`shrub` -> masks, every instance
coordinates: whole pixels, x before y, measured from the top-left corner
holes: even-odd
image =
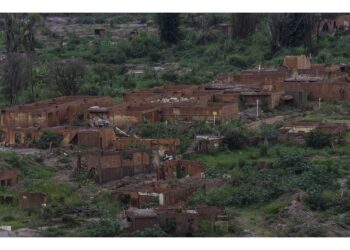
[[[264,138],[269,140],[276,137],[278,134],[278,130],[276,125],[272,125],[263,123],[263,124],[260,125],[259,130],[259,134],[264,137]]]
[[[266,208],[267,209],[265,209],[268,214],[273,215],[278,213],[284,206],[284,204],[280,202],[272,202],[274,203],[270,203]]]
[[[310,147],[317,148],[322,148],[331,146],[332,142],[332,138],[331,135],[330,135],[318,130],[314,130],[316,131],[311,131],[306,137],[306,145]]]
[[[285,229],[280,232],[279,231],[279,236],[288,237],[324,237],[326,236],[326,232],[325,228],[318,224],[314,223],[307,222],[302,218],[292,218],[288,223]]]
[[[156,226],[152,228],[147,228],[141,231],[136,231],[131,235],[134,237],[164,237],[169,236],[158,226]]]
[[[176,82],[178,78],[177,74],[175,72],[171,71],[167,71],[163,73],[162,78],[163,80],[171,82]]]
[[[232,54],[234,55],[229,56],[227,60],[229,64],[230,64],[239,68],[247,68],[249,65],[247,58],[244,57],[240,55]]]
[[[91,222],[87,227],[87,228],[83,234],[84,236],[91,237],[110,237],[117,236],[120,232],[120,227],[118,223],[110,219],[108,220],[104,219],[97,222]]]
[[[340,197],[338,197],[336,196],[338,195],[331,191],[323,191],[323,192],[311,194],[309,195],[308,202],[310,206],[310,208],[315,209],[325,210],[335,205],[340,201]]]
[[[44,132],[40,138],[37,143],[37,147],[41,149],[48,149],[50,146],[50,144],[52,148],[57,147],[59,146],[63,138],[62,136],[57,134],[57,133],[50,131],[44,131]]]
[[[263,157],[267,156],[268,154],[268,149],[269,145],[267,140],[263,141],[265,142],[259,144],[260,156]]]
[[[221,126],[219,130],[224,137],[223,141],[228,147],[231,150],[243,148],[243,147],[248,145],[249,143],[249,139],[251,136],[249,131],[244,126],[237,122],[232,121]]]
[[[295,152],[281,152],[277,160],[273,165],[274,167],[283,169],[290,170],[291,173],[300,174],[309,167],[302,154]]]

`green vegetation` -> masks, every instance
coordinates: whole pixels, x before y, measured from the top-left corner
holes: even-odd
[[[45,149],[58,147],[60,144],[63,138],[61,136],[54,132],[50,131],[44,131],[39,140],[37,143],[37,147],[41,149]]]
[[[83,36],[79,37],[71,32],[62,38],[49,32],[44,26],[45,20],[36,16],[16,15],[16,21],[11,32],[17,35],[16,26],[23,27],[22,31],[28,30],[31,36],[34,29],[45,30],[45,34],[54,42],[48,42],[35,37],[35,53],[42,59],[40,63],[32,63],[29,56],[21,65],[15,66],[16,57],[10,57],[12,64],[10,72],[14,72],[14,67],[23,73],[18,78],[14,78],[9,74],[5,75],[9,82],[13,82],[17,89],[2,89],[4,94],[10,94],[13,98],[12,103],[22,103],[57,96],[62,92],[57,89],[52,79],[53,75],[52,64],[64,60],[81,59],[87,68],[86,72],[74,92],[79,94],[106,95],[113,97],[119,97],[122,92],[129,89],[144,88],[161,84],[165,82],[202,84],[210,81],[220,72],[235,72],[258,65],[269,66],[281,64],[284,56],[302,54],[312,52],[314,63],[349,63],[349,36],[339,31],[334,34],[320,34],[309,39],[309,27],[310,21],[320,18],[320,14],[293,14],[254,14],[250,15],[210,14],[174,14],[154,15],[150,14],[116,15],[107,14],[89,15],[80,15],[75,18],[75,22],[85,25],[88,30],[92,24],[103,24],[106,30],[106,35],[102,37]],[[160,37],[153,33],[141,32],[131,40],[120,40],[111,35],[111,31],[115,29],[116,25],[124,22],[137,22],[141,23],[149,22],[152,28],[168,31],[174,28],[174,32],[162,33]],[[233,25],[233,37],[229,36],[217,27],[223,21]],[[126,65],[140,65],[145,73],[139,76],[134,76],[127,73],[134,68]],[[32,49],[33,45],[21,40],[15,41],[19,46],[16,52]],[[279,25],[294,27],[293,34],[289,33],[293,29],[284,29],[282,34],[275,34],[275,28]],[[0,47],[5,51],[12,48],[3,38]],[[152,66],[165,67],[157,73]],[[169,37],[175,44],[167,41],[165,37]],[[169,63],[175,65],[171,67],[165,66]],[[67,66],[67,72],[74,67]],[[23,79],[20,83],[15,79]],[[243,31],[240,27],[247,27]]]
[[[322,131],[317,130],[315,131],[311,131],[306,137],[306,144],[311,147],[318,148],[328,147],[331,146],[332,140],[332,136],[328,134],[323,133]]]

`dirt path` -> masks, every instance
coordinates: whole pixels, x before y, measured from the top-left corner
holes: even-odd
[[[256,129],[259,128],[260,125],[265,123],[266,124],[274,124],[278,122],[282,122],[284,120],[284,116],[273,116],[275,117],[268,118],[253,122],[249,124],[248,123],[248,128],[252,129]]]

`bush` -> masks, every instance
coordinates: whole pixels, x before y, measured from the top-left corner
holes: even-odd
[[[338,197],[337,198],[337,194],[331,191],[323,191],[323,192],[311,194],[309,195],[308,202],[310,206],[310,208],[315,209],[325,210],[337,204],[340,200],[340,196]]]
[[[162,78],[164,81],[175,82],[177,81],[178,77],[176,73],[172,71],[165,71],[167,72],[163,73]]]
[[[142,231],[136,231],[131,235],[134,237],[164,237],[169,236],[158,226],[156,226],[152,228],[147,228]]]
[[[263,157],[267,156],[268,154],[268,149],[269,145],[267,140],[263,141],[265,142],[259,144],[260,156]]]
[[[280,168],[291,171],[289,173],[300,174],[305,170],[309,168],[309,167],[302,154],[295,152],[281,152],[277,161],[272,165],[276,168]]]
[[[61,142],[63,139],[63,137],[54,132],[50,131],[44,131],[44,132],[40,138],[37,143],[37,147],[41,149],[48,149],[50,146],[50,144],[52,148],[57,147],[59,147]]]
[[[322,148],[331,146],[332,142],[332,138],[331,135],[323,133],[322,131],[316,130],[315,131],[311,131],[306,137],[306,145],[310,147],[317,148]]]
[[[244,56],[234,54],[230,56],[229,56],[227,60],[229,64],[230,64],[236,67],[243,69],[243,68],[247,68],[249,65],[247,58],[242,57]]]
[[[278,133],[278,130],[276,125],[272,125],[263,123],[263,124],[260,125],[259,130],[259,134],[264,137],[264,138],[269,140],[274,138],[277,137]]]
[[[326,236],[326,232],[325,228],[320,225],[315,223],[305,222],[305,220],[301,218],[292,218],[288,223],[285,229],[280,232],[279,231],[279,236],[286,237],[324,237]]]
[[[84,236],[91,237],[110,237],[117,236],[120,232],[120,227],[118,223],[110,219],[108,220],[104,219],[97,222],[91,222],[87,227],[87,228],[83,234]]]
[[[239,149],[249,144],[249,139],[251,136],[250,131],[243,126],[239,123],[235,122],[231,122],[221,126],[220,129],[221,134],[224,136],[223,142],[227,145],[230,150]]]

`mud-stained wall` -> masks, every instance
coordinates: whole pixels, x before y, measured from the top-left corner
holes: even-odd
[[[16,171],[8,169],[2,168],[0,168],[0,186],[15,186],[18,182],[18,176]]]
[[[350,83],[338,83],[316,82],[287,82],[283,84],[286,91],[287,92],[300,91],[304,91],[308,93],[309,97],[313,100],[318,100],[319,97],[324,100],[343,100],[341,99],[350,100]]]

